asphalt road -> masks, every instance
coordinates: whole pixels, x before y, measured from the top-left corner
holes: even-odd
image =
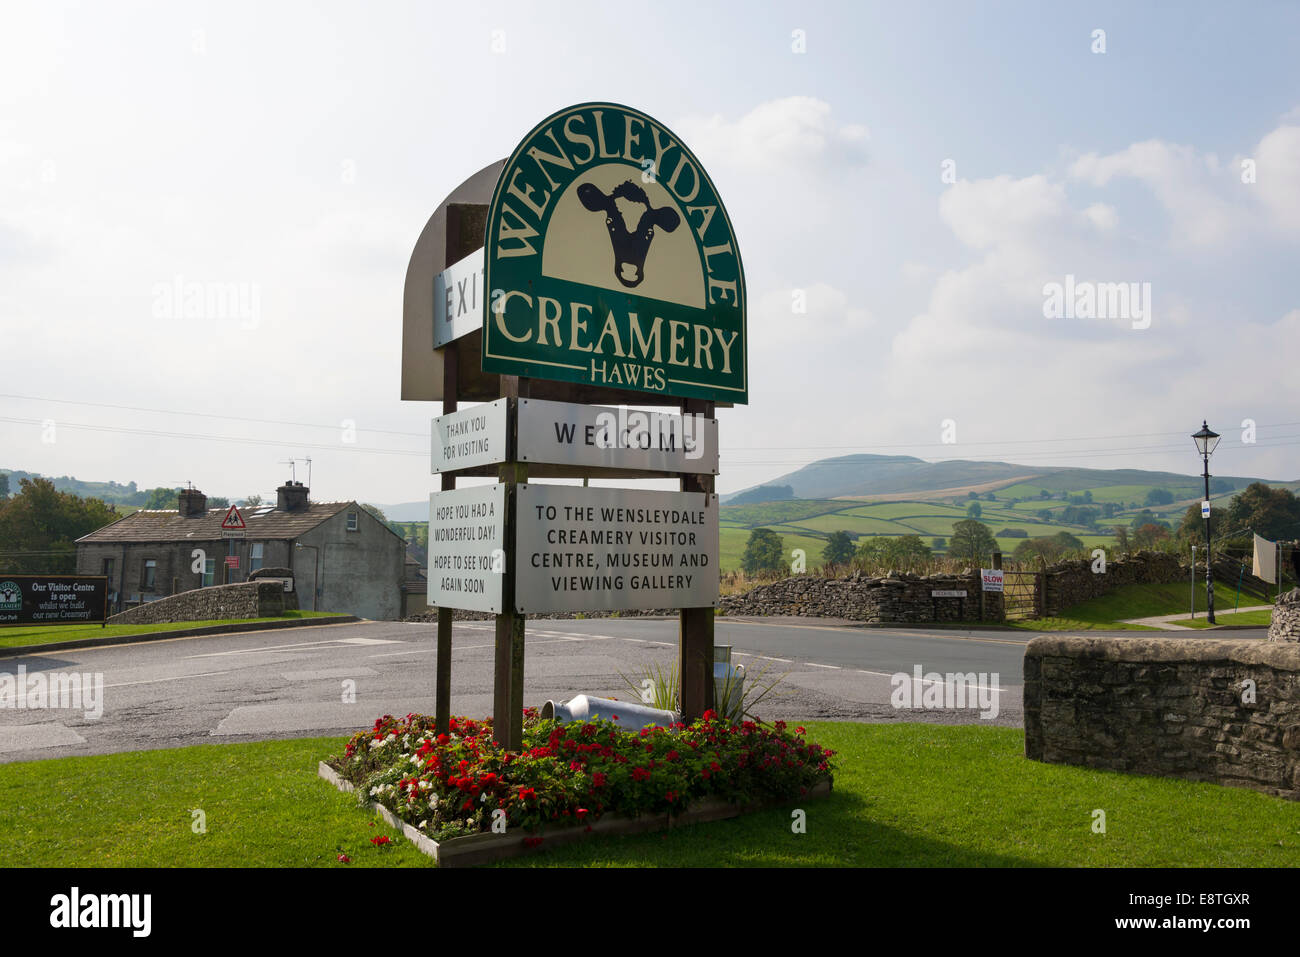
[[[0,682],[22,668],[28,676],[81,675],[87,687],[99,676],[103,691],[100,700],[77,699],[74,707],[19,708],[0,706],[0,762],[232,741],[350,733],[386,713],[433,712],[435,641],[433,624],[366,622],[151,642],[0,659]],[[1022,650],[1032,635],[997,631],[955,632],[869,629],[820,620],[727,618],[717,621],[716,642],[734,646],[734,662],[746,664],[751,682],[761,672],[782,679],[757,711],[765,718],[974,723],[1021,726]],[[668,666],[675,660],[677,624],[673,619],[529,620],[524,702],[532,706],[585,693],[631,700],[635,696],[621,675],[637,678],[646,665]],[[474,716],[489,715],[492,707],[493,637],[489,622],[465,622],[454,628],[452,712]],[[997,677],[996,714],[976,708],[896,708],[890,703],[894,673],[912,674],[917,666],[940,677],[908,688],[950,688],[947,673],[985,674],[988,693]],[[343,701],[347,689],[355,688],[355,704]]]

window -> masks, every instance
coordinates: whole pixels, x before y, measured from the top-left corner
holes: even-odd
[[[346,530],[350,532],[358,530],[358,513],[354,512],[348,512],[346,518]]]
[[[155,587],[156,571],[156,560],[146,560],[142,566],[141,588],[145,590],[151,590]]]
[[[215,581],[215,559],[211,558],[206,558],[204,564],[204,568],[202,582],[202,587],[209,587],[213,585]]]
[[[114,575],[115,569],[115,558],[105,558],[102,562],[102,574],[111,581]]]
[[[263,543],[255,543],[251,545],[249,568],[250,573],[259,569],[263,566]]]

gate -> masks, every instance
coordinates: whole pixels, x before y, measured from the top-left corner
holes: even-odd
[[[1003,596],[1004,618],[1008,620],[1014,620],[1034,618],[1039,616],[1038,573],[1027,571],[1005,571]]]

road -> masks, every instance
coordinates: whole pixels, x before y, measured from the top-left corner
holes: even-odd
[[[76,707],[0,708],[0,762],[210,743],[347,733],[367,725],[383,713],[433,712],[435,642],[432,624],[389,622],[359,623],[159,641],[0,659],[0,675],[67,675],[100,676],[103,700],[76,700]],[[734,646],[735,662],[746,664],[751,682],[761,672],[782,679],[757,711],[765,718],[974,723],[1021,726],[1022,650],[1032,634],[996,631],[953,632],[873,629],[822,620],[726,618],[717,621],[716,642]],[[524,702],[532,706],[585,693],[629,699],[635,697],[622,676],[638,679],[644,666],[669,666],[676,656],[676,620],[633,618],[529,621]],[[912,674],[915,667],[940,676],[934,687],[943,688],[946,673],[974,673],[997,678],[996,717],[971,708],[897,709],[890,702],[894,673]],[[493,636],[490,622],[464,622],[454,627],[452,712],[488,716],[492,706]],[[348,689],[355,689],[355,703],[343,702]]]

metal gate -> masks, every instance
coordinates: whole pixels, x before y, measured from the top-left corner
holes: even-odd
[[[1005,571],[1003,596],[1004,616],[1005,620],[1017,620],[1037,617],[1039,613],[1038,586],[1039,578],[1038,573],[1027,571]]]

